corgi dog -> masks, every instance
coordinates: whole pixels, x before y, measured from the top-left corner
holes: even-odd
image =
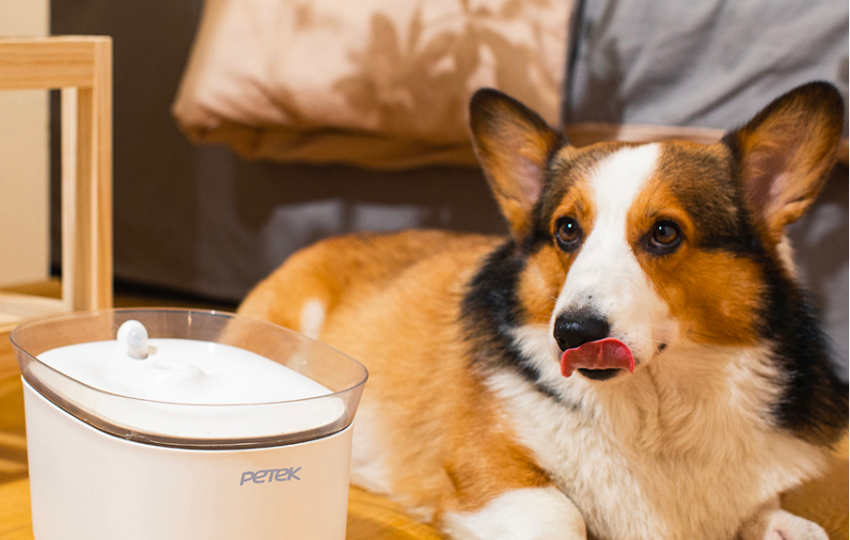
[[[843,100],[830,84],[815,81],[779,97],[747,123],[711,146],[679,141],[642,144],[607,142],[576,148],[520,102],[492,89],[479,90],[470,101],[470,124],[474,148],[510,231],[506,238],[420,230],[383,235],[359,234],[327,240],[294,255],[250,293],[238,312],[298,330],[362,361],[371,373],[354,427],[352,482],[388,496],[453,539],[637,540],[826,539],[822,527],[779,508],[779,494],[820,473],[830,458],[830,448],[848,428],[848,385],[832,374],[823,336],[797,277],[785,228],[811,205],[836,160],[844,115]]]

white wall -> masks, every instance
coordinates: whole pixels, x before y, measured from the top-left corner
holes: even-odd
[[[0,91],[0,286],[38,281],[47,278],[49,269],[49,106],[47,91]],[[0,36],[22,36],[47,35],[49,31],[49,0],[0,0]]]

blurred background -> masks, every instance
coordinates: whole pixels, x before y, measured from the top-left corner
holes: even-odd
[[[0,0],[0,32],[8,34],[96,34],[114,38],[114,271],[119,287],[235,306],[251,287],[296,250],[325,237],[356,231],[427,227],[489,233],[506,230],[467,142],[465,108],[468,97],[478,86],[495,86],[527,102],[554,125],[568,128],[579,137],[620,136],[632,126],[653,126],[660,137],[678,133],[700,139],[740,125],[778,95],[813,78],[831,81],[848,97],[848,4],[842,0],[763,0],[680,2],[657,0],[493,0],[409,1],[187,0],[127,2],[104,0]],[[803,274],[827,320],[836,366],[847,378],[848,340],[848,175],[846,164],[836,168],[817,207],[791,230]],[[59,268],[59,96],[33,98],[45,107],[35,118],[44,129],[32,136],[44,155],[28,154],[33,200],[53,200],[39,210],[52,216],[50,228],[33,232],[45,249],[30,242],[23,249],[36,252],[35,274]],[[18,102],[0,102],[0,146],[7,145],[4,163],[20,153],[9,143],[21,139]],[[0,283],[22,282],[36,276],[14,275]]]

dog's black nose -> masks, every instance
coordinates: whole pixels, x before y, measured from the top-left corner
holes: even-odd
[[[586,312],[563,313],[556,319],[554,327],[554,336],[558,345],[562,351],[580,346],[584,343],[604,339],[610,335],[610,326],[607,320],[594,313]]]

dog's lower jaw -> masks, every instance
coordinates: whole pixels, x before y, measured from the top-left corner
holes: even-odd
[[[606,381],[621,375],[624,370],[618,369],[592,369],[580,368],[576,371],[586,378],[596,381]]]

